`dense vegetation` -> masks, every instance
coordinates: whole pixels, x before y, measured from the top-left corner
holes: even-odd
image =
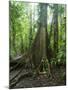
[[[58,74],[59,78],[61,82],[61,84],[54,84],[57,85],[65,85],[66,75],[65,71],[66,69],[66,5],[60,4],[54,4],[36,3],[30,3],[14,1],[10,1],[9,4],[9,29],[10,51],[10,86],[11,88],[15,87],[28,87],[27,85],[23,86],[17,86],[15,85],[21,80],[20,78],[26,76],[24,77],[28,77],[32,76],[32,78],[40,77],[39,76],[41,73],[44,78],[44,75],[47,75],[48,79],[49,77],[53,79],[54,78],[57,79],[57,76],[56,78],[54,77],[55,71],[59,73],[59,71],[60,75]],[[23,69],[28,71],[26,72],[23,76]],[[11,72],[16,71],[19,73],[15,73],[14,77],[13,75],[14,73]],[[32,87],[36,85],[33,85],[29,87]],[[60,72],[61,71],[63,71],[64,72]],[[53,84],[48,84],[51,85]],[[47,86],[49,85],[44,85]]]

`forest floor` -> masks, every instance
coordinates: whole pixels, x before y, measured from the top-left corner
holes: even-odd
[[[14,70],[10,73],[10,81],[11,81],[12,78],[14,77],[14,79],[12,81],[17,82],[13,84],[10,82],[10,87],[11,88],[28,88],[37,87],[41,87],[54,86],[61,86],[66,85],[66,78],[65,80],[66,75],[63,79],[63,75],[66,74],[65,69],[64,67],[60,67],[62,68],[58,68],[54,69],[52,75],[54,76],[52,78],[47,76],[46,74],[42,75],[40,75],[33,77],[32,75],[28,75],[27,77],[27,73],[25,77],[23,77],[21,76],[26,74],[24,73],[26,73],[31,70],[27,70],[23,69],[20,71],[19,69],[15,70]],[[18,73],[20,74],[17,74]]]

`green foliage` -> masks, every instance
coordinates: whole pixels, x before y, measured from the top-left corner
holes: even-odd
[[[66,64],[66,53],[65,48],[61,47],[63,48],[59,51],[57,55],[58,63]]]
[[[43,8],[42,9],[41,13],[39,8],[41,8],[42,6],[40,7],[37,3],[36,5],[33,3],[29,3],[14,1],[10,1],[9,4],[9,20],[10,18],[9,22],[10,36],[10,55],[12,55],[12,57],[23,54],[25,52],[29,50],[30,47],[31,49],[32,43],[33,43],[37,33],[39,26],[37,25],[41,22],[41,18],[43,22],[44,19],[44,26],[45,24],[46,23],[44,18],[42,16],[42,18],[40,17],[42,13],[45,9]],[[65,9],[65,5],[58,5],[58,31],[59,35],[58,33],[58,53],[56,53],[57,57],[56,58],[54,57],[50,58],[52,59],[51,62],[51,63],[57,65],[55,64],[60,63],[62,62],[64,65],[66,56],[65,53],[66,55],[65,50],[65,42],[66,42],[65,38],[66,40],[65,35],[65,25],[66,23],[64,19]],[[52,8],[50,7],[49,6],[47,11],[45,11],[44,14],[45,16],[45,12],[46,12],[48,13],[47,22],[48,20],[47,27],[48,41],[49,45],[48,43],[48,48],[53,50],[54,51],[54,26],[55,28],[54,22],[54,18],[53,13],[54,15],[54,10],[53,6],[55,5],[52,5]],[[56,52],[52,53],[54,54]]]
[[[31,6],[31,4],[30,3],[26,3],[15,1],[10,1],[9,4],[9,14],[10,22],[9,20],[10,24],[9,23],[10,27],[10,49],[11,47],[10,53],[13,57],[20,54],[24,53],[25,51],[29,49],[30,38],[29,38],[31,34],[32,36],[33,40],[35,37],[35,33],[36,35],[35,30],[36,26],[35,28],[34,26],[35,23],[36,25],[36,23],[34,19],[33,22],[31,16],[32,17],[33,16],[31,12],[33,12],[32,11]],[[34,24],[33,24],[32,25],[32,29],[33,29],[32,33],[30,33],[31,23],[30,21],[32,21],[32,22],[33,23],[34,23]],[[30,12],[30,10],[30,8],[31,10]]]

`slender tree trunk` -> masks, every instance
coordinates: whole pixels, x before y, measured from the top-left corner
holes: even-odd
[[[29,36],[29,50],[31,48],[32,42],[32,10],[30,8],[30,17],[29,15],[30,25]]]
[[[13,22],[12,29],[14,30],[12,31],[13,37],[13,47],[16,54],[17,52],[16,51],[15,42],[16,36],[16,32],[14,26],[14,20]]]
[[[21,43],[21,55],[24,51],[23,42],[23,38],[22,33],[20,33]]]
[[[56,58],[56,53],[58,53],[58,5],[56,3],[54,6],[54,55]]]

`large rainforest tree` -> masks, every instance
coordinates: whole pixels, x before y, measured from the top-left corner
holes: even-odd
[[[63,72],[61,72],[61,75],[58,74],[59,78],[61,79],[59,79],[64,85],[65,81],[66,73],[64,73],[66,68],[66,10],[66,5],[62,4],[57,4],[39,3],[30,3],[14,1],[9,1],[9,31],[10,49],[10,84],[10,88],[16,87],[16,86],[21,80],[21,78],[30,77],[35,78],[42,74],[42,76],[49,77],[53,79],[54,78],[58,84],[55,85],[57,85],[59,84],[57,80],[58,80],[56,75],[53,75],[57,72],[59,73],[58,71],[62,71],[62,70],[63,68]],[[13,73],[14,71],[15,73],[15,74]],[[55,81],[54,79],[53,83]],[[25,74],[24,72],[25,70]],[[60,70],[59,69],[60,67]],[[45,80],[46,82],[46,79]]]

